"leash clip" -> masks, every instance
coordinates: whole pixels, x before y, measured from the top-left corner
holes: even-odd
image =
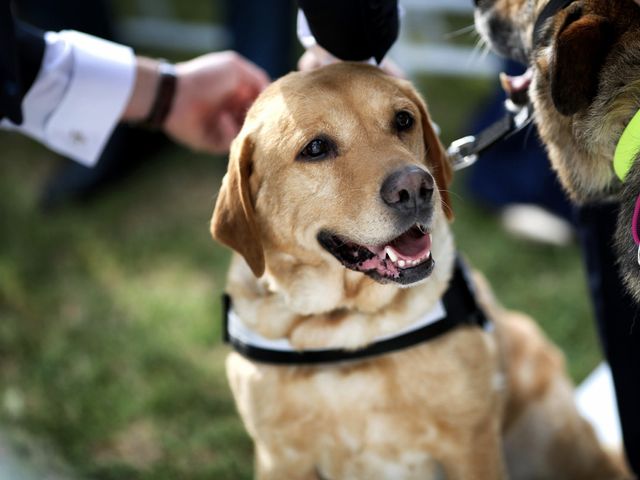
[[[532,109],[529,105],[519,106],[508,100],[505,103],[505,114],[498,120],[480,132],[475,135],[466,136],[452,142],[447,151],[452,168],[457,171],[468,167],[474,164],[478,159],[478,155],[488,149],[499,141],[508,138],[528,125],[532,119]]]
[[[466,168],[472,165],[477,161],[478,157],[477,153],[474,152],[474,147],[476,140],[476,136],[470,135],[452,142],[447,150],[447,153],[449,157],[452,168],[456,171]]]

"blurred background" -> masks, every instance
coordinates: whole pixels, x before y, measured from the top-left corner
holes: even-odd
[[[227,158],[192,153],[150,134],[125,131],[106,153],[97,175],[84,173],[39,145],[16,135],[0,133],[0,480],[52,478],[133,479],[252,479],[252,447],[235,412],[224,375],[223,360],[228,349],[220,341],[220,300],[230,253],[210,239],[208,223]],[[547,206],[550,172],[503,179],[505,169],[523,170],[523,157],[536,148],[536,132],[528,131],[496,160],[483,159],[472,169],[458,173],[453,189],[456,241],[472,263],[486,274],[504,305],[530,313],[565,351],[573,380],[581,381],[600,360],[580,257],[566,222],[552,222],[566,216],[562,199]],[[138,53],[180,60],[211,50],[238,48],[276,76],[292,68],[301,51],[295,39],[295,7],[289,0],[117,0],[100,2],[17,0],[20,15],[45,28],[74,28],[88,30],[133,45]],[[478,128],[493,115],[499,102],[497,72],[505,66],[476,43],[469,0],[404,1],[403,36],[391,55],[424,93],[445,144]],[[524,225],[536,228],[526,239],[508,220],[509,206],[539,204],[556,215],[546,224],[526,215]],[[569,232],[541,242],[530,238],[555,229]]]

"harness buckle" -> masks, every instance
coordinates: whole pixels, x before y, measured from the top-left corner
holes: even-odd
[[[476,137],[472,135],[458,139],[452,142],[447,150],[447,153],[449,157],[452,168],[456,171],[466,168],[472,165],[477,161],[478,157],[477,153],[474,152],[473,147],[476,141]]]

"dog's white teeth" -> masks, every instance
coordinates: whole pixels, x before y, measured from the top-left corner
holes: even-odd
[[[426,233],[426,229],[423,225],[419,224],[417,224],[417,226],[421,233]]]
[[[413,267],[418,265],[422,263],[430,257],[431,253],[429,252],[417,259],[412,260],[408,259],[400,259],[397,253],[393,251],[391,247],[387,246],[384,251],[388,259],[394,264],[401,268],[409,267]]]
[[[387,255],[392,262],[395,263],[398,261],[398,258],[396,254],[390,247],[386,247],[385,250],[386,255]]]

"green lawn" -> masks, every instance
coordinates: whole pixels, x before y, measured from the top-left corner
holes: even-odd
[[[2,133],[0,172],[0,422],[47,441],[82,475],[97,479],[250,479],[252,472],[252,447],[238,419],[222,372],[225,350],[220,341],[219,299],[229,254],[209,238],[208,222],[225,161],[174,149],[154,158],[136,175],[90,204],[45,214],[36,208],[39,187],[54,166],[53,155],[28,140]],[[599,357],[577,248],[541,247],[506,237],[491,214],[476,207],[457,182],[455,200],[457,241],[475,265],[484,271],[507,306],[531,312],[566,352],[573,377],[579,380],[595,366]],[[424,86],[445,140],[462,133],[463,122],[487,87],[486,82],[425,78]]]

